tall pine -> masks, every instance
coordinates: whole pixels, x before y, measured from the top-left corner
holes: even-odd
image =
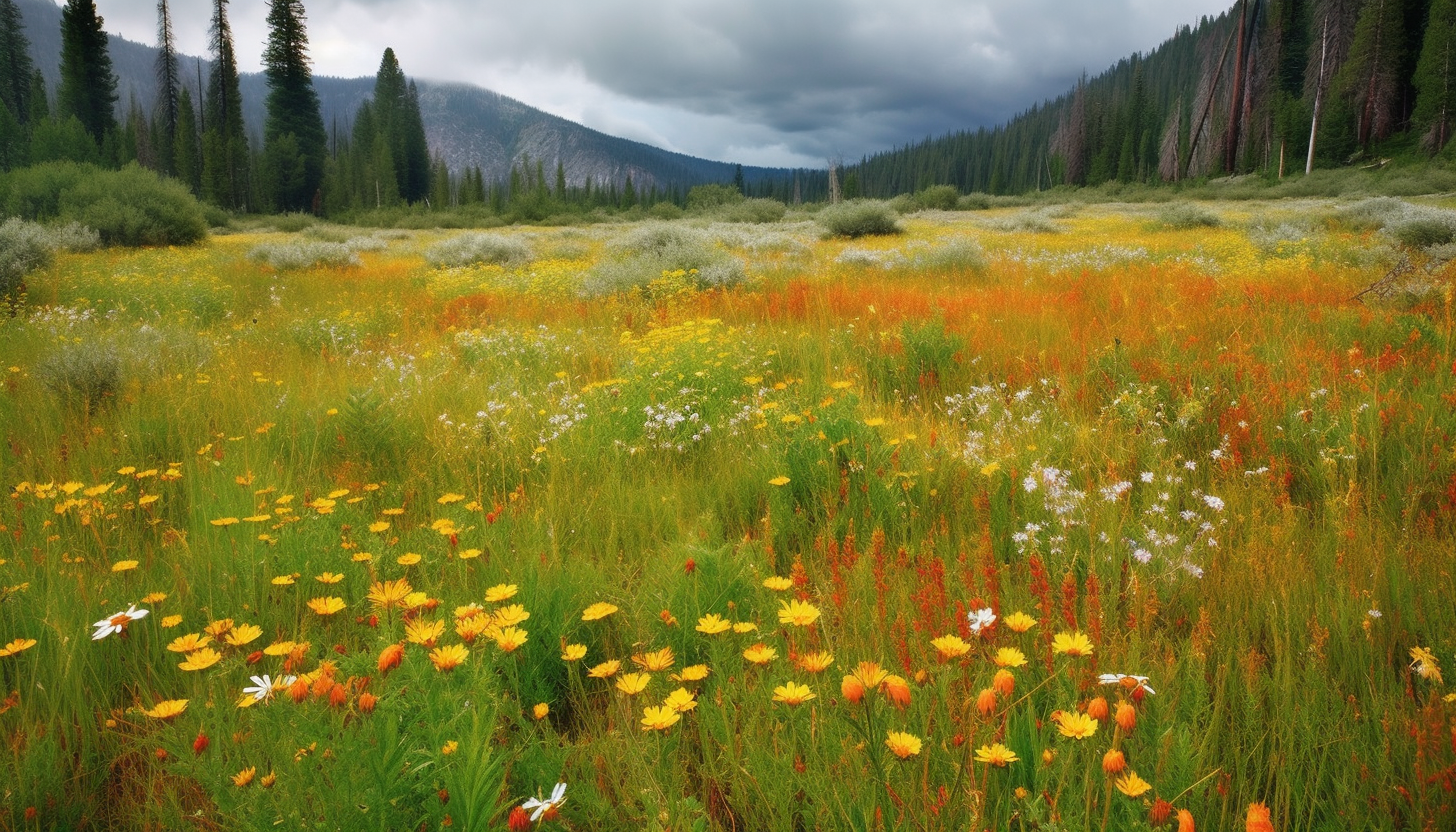
[[[10,110],[15,122],[24,123],[29,121],[31,107],[30,96],[32,77],[34,70],[29,54],[29,44],[18,9],[12,0],[0,0],[0,103]]]
[[[107,48],[108,38],[102,27],[103,23],[92,0],[69,0],[61,12],[61,50],[60,81],[57,106],[60,117],[75,116],[97,144],[102,144],[107,134],[116,128],[114,111],[117,82]]]
[[[174,176],[188,186],[195,195],[201,193],[202,169],[202,151],[195,108],[189,89],[183,85],[178,96],[178,115],[171,153],[171,167]]]
[[[202,165],[201,178],[203,195],[219,206],[233,210],[248,209],[250,190],[249,153],[242,113],[242,103],[237,65],[227,13],[227,0],[212,0],[211,49],[213,59],[206,97],[202,107]]]
[[[1399,118],[1401,79],[1399,71],[1404,57],[1405,0],[1369,0],[1360,12],[1348,58],[1338,75],[1337,84],[1352,107],[1356,118],[1356,141],[1367,149],[1372,141],[1386,138],[1394,129]]]
[[[179,66],[175,49],[168,0],[159,0],[157,8],[158,18],[158,51],[156,62],[158,89],[155,114],[156,124],[153,142],[157,169],[166,173],[174,173],[174,143],[178,128],[179,112]]]
[[[1418,92],[1415,109],[1412,119],[1416,128],[1423,131],[1422,142],[1427,150],[1437,154],[1450,142],[1456,122],[1456,0],[1434,0],[1431,6],[1423,45],[1414,78],[1414,84]]]
[[[323,177],[327,138],[321,117],[319,99],[313,86],[308,55],[305,11],[301,0],[271,0],[268,17],[269,39],[263,55],[264,70],[269,89],[264,134],[265,194],[277,211],[313,211]]]

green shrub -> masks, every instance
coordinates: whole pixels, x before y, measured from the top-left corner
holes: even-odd
[[[1336,221],[1353,230],[1360,231],[1377,230],[1383,228],[1391,218],[1405,215],[1412,206],[1403,200],[1387,197],[1366,198],[1341,209],[1335,215]]]
[[[114,399],[121,385],[121,358],[114,344],[99,340],[86,340],[79,343],[65,344],[36,365],[35,374],[45,387],[68,404],[80,404],[88,414],[93,414]]]
[[[1424,250],[1449,244],[1456,240],[1456,212],[1430,209],[1422,211],[1413,212],[1410,216],[1395,220],[1388,225],[1386,230],[1397,242],[1408,248]]]
[[[313,227],[317,221],[315,217],[309,214],[298,212],[292,212],[271,217],[270,224],[278,231],[288,233],[296,233]]]
[[[707,233],[680,225],[656,222],[639,228],[613,245],[608,256],[595,267],[583,283],[582,292],[588,296],[600,296],[645,287],[665,272],[684,271],[692,275],[694,283],[701,288],[721,288],[740,284],[745,278],[743,263],[719,247]]]
[[[787,206],[776,200],[764,198],[746,199],[730,206],[723,212],[724,218],[730,222],[760,224],[777,222],[783,219],[787,211]]]
[[[988,221],[987,227],[997,230],[1008,232],[1040,233],[1049,234],[1062,232],[1062,226],[1055,222],[1053,218],[1053,209],[1041,209],[1024,211],[1006,218]],[[1071,210],[1064,208],[1060,210]]]
[[[14,170],[0,177],[0,204],[5,215],[31,220],[47,220],[59,217],[61,212],[60,200],[62,193],[75,187],[86,178],[100,174],[100,170],[93,166],[66,161],[41,164]]]
[[[434,245],[425,252],[425,258],[435,267],[459,267],[479,264],[498,265],[506,267],[515,267],[527,264],[533,259],[533,253],[528,243],[518,237],[496,234],[475,233],[455,236]]]
[[[957,210],[965,211],[970,210],[985,210],[992,207],[993,201],[990,195],[980,192],[976,192],[959,197],[955,206]]]
[[[716,184],[697,185],[690,189],[687,197],[688,209],[694,213],[709,212],[723,206],[741,202],[746,198],[738,189],[728,185]]]
[[[342,268],[360,265],[360,261],[356,253],[347,244],[318,241],[300,241],[260,245],[249,251],[249,258],[266,264],[279,271],[294,271],[315,268]]]
[[[1158,228],[1177,230],[1218,227],[1221,223],[1220,218],[1215,214],[1199,206],[1188,203],[1175,203],[1166,206],[1157,212],[1153,224]]]
[[[830,235],[854,238],[870,235],[880,235],[899,234],[901,230],[894,213],[884,202],[872,200],[854,200],[827,207],[815,217]]]
[[[189,245],[204,240],[208,225],[201,205],[185,186],[175,180],[162,178],[134,163],[118,171],[101,171],[62,192],[60,198],[61,218],[79,222],[96,230],[106,245],[135,246]]]
[[[660,202],[653,205],[648,212],[652,218],[662,220],[672,220],[682,218],[685,214],[684,210],[673,202]]]
[[[19,293],[26,275],[34,271],[48,267],[53,260],[53,250],[49,236],[43,227],[12,217],[0,226],[0,300],[9,299]]]
[[[923,189],[914,195],[914,201],[921,210],[955,210],[958,206],[960,197],[956,187],[949,185],[933,185]]]

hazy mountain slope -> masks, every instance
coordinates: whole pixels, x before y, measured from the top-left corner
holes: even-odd
[[[505,179],[512,163],[525,155],[544,162],[551,177],[559,159],[571,184],[580,184],[590,177],[596,182],[623,182],[629,174],[639,187],[654,183],[662,187],[731,181],[736,170],[733,164],[696,158],[605,134],[484,89],[465,84],[417,80],[423,120],[432,154],[442,155],[451,169],[480,165],[487,179]],[[110,35],[109,48],[118,82],[118,111],[124,115],[133,100],[149,113],[156,94],[155,48]],[[16,0],[24,21],[33,59],[46,77],[54,101],[60,50],[60,7],[51,0]],[[346,136],[359,104],[372,95],[374,78],[345,79],[315,76],[325,126]],[[250,73],[241,77],[245,121],[255,142],[261,134],[267,89],[262,74]],[[183,83],[197,95],[199,76],[205,84],[210,64],[205,59],[182,57]],[[744,167],[745,178],[750,182],[788,177],[786,170]],[[407,68],[409,55],[400,56]]]

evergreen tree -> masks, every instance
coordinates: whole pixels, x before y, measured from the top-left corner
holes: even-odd
[[[1415,109],[1412,118],[1417,129],[1423,130],[1422,143],[1431,153],[1439,153],[1450,141],[1456,122],[1456,0],[1434,0],[1431,6],[1423,45],[1413,81],[1418,93]]]
[[[322,180],[327,140],[321,116],[318,96],[313,86],[307,48],[306,18],[302,0],[271,0],[268,17],[269,39],[263,55],[264,70],[269,88],[264,136],[264,157],[267,168],[265,194],[275,209],[285,211],[313,211]]]
[[[1403,25],[1405,9],[1403,0],[1370,0],[1360,11],[1348,59],[1338,75],[1338,87],[1355,112],[1358,143],[1367,148],[1372,141],[1386,138],[1395,128],[1399,114],[1401,83],[1399,69],[1404,57],[1404,40]]]
[[[102,27],[104,20],[98,15],[93,0],[69,0],[61,11],[61,55],[58,109],[61,117],[75,116],[98,145],[116,126],[114,111],[117,82],[107,48],[108,38]]]
[[[171,167],[174,176],[188,186],[194,194],[200,193],[202,168],[201,147],[197,119],[190,91],[183,85],[178,96],[178,115],[172,146],[172,158]]]
[[[49,119],[51,115],[50,104],[44,77],[40,69],[35,69],[31,77],[29,99],[29,118],[25,121],[33,127],[41,122]]]
[[[206,97],[202,105],[202,192],[205,197],[221,207],[233,210],[246,210],[250,200],[249,150],[244,128],[239,78],[230,28],[226,12],[228,0],[212,0],[211,42],[212,64]]]
[[[396,158],[398,167],[406,175],[400,187],[401,197],[410,202],[418,201],[431,187],[431,162],[419,104],[418,90],[414,82],[409,82],[405,105],[401,113],[399,150]]]
[[[30,99],[32,76],[35,71],[29,55],[29,43],[26,37],[18,9],[12,0],[0,0],[0,104],[9,109],[16,124],[23,124],[29,121],[31,106]]]
[[[173,148],[178,128],[179,112],[179,67],[175,48],[169,8],[167,0],[159,0],[157,8],[158,18],[158,53],[156,61],[158,88],[156,107],[155,151],[156,169],[165,173],[174,173],[174,155]]]

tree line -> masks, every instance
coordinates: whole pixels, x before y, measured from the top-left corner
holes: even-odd
[[[1137,183],[1171,182],[1214,175],[1257,174],[1280,177],[1321,167],[1378,166],[1391,159],[1450,158],[1456,114],[1456,0],[1241,0],[1227,12],[1181,29],[1158,49],[1123,60],[1099,76],[1083,79],[1064,95],[1036,106],[998,127],[959,132],[868,157],[844,169],[846,195],[890,196],[948,183],[963,192],[1020,193],[1061,185],[1094,186],[1110,182]]]

